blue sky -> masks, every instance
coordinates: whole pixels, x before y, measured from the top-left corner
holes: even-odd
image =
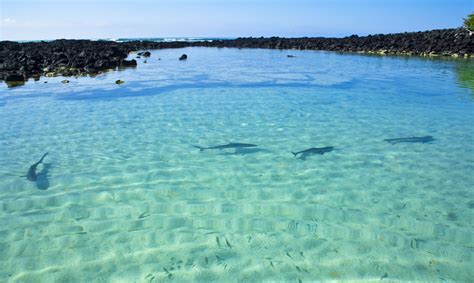
[[[458,27],[462,25],[462,18],[474,11],[474,0],[243,0],[15,0],[0,0],[0,40],[52,39],[59,38],[101,38],[194,36],[209,37],[264,36],[344,36],[354,34],[363,35],[377,33],[386,33]]]

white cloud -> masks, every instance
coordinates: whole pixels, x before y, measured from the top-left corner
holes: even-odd
[[[18,22],[14,19],[10,18],[5,18],[1,20],[2,24],[7,25],[13,25],[17,23]]]

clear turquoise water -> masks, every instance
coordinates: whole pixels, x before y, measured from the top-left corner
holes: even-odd
[[[138,68],[109,73],[92,78],[71,78],[67,86],[59,82],[64,78],[44,78],[21,87],[0,90],[0,282],[79,282],[246,281],[379,280],[468,281],[474,279],[474,192],[474,97],[471,76],[474,62],[400,57],[376,57],[321,52],[198,48],[153,51],[146,65],[141,59]],[[241,141],[256,144],[257,148],[242,150],[212,150],[200,152],[193,145],[209,146]],[[334,145],[335,151],[301,160],[294,158],[290,151]],[[415,143],[387,144],[383,139],[431,135],[437,140],[428,144]],[[35,183],[21,177],[47,150],[49,154],[37,170],[43,173]],[[189,54],[188,62],[176,60],[183,52]],[[117,78],[126,81],[121,85],[114,84]]]

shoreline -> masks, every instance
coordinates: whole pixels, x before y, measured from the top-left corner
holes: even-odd
[[[431,31],[361,36],[354,35],[342,38],[306,37],[298,38],[262,37],[258,38],[254,37],[208,41],[198,41],[186,42],[182,41],[168,42],[140,41],[119,42],[111,41],[77,40],[67,40],[63,39],[51,41],[31,42],[0,41],[0,81],[4,81],[9,86],[23,85],[29,78],[38,79],[42,76],[77,76],[96,75],[113,69],[137,66],[137,60],[126,60],[131,52],[143,50],[153,50],[190,47],[245,48],[260,48],[264,49],[328,51],[375,55],[391,55],[435,57],[474,58],[474,36],[464,28],[454,29],[432,30]],[[147,58],[147,53],[141,55]]]

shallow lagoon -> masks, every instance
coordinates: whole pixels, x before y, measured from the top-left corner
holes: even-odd
[[[65,78],[44,78],[21,87],[0,90],[0,281],[121,281],[125,282],[194,281],[245,281],[278,280],[294,282],[316,280],[382,280],[468,281],[473,278],[474,250],[474,97],[471,79],[459,71],[474,69],[474,62],[458,60],[434,60],[404,57],[382,57],[307,51],[190,48],[153,51],[146,64],[140,58],[138,68],[109,73],[92,78],[69,78],[70,84],[59,83]],[[229,142],[254,143],[260,147],[241,150],[212,150],[201,152],[192,145],[211,146]],[[311,156],[304,161],[293,157],[291,151],[334,145],[335,150],[327,154]],[[435,142],[388,144],[385,138],[433,135]],[[38,168],[40,176],[36,183],[21,177],[47,150],[49,154]],[[183,63],[176,59],[185,52],[189,59]],[[121,85],[114,84],[117,78],[126,81]]]

